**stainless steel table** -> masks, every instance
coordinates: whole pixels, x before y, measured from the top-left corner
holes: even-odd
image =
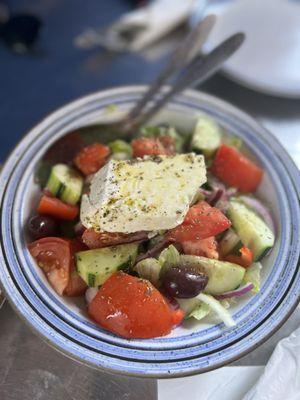
[[[93,370],[77,363],[65,357],[49,347],[33,334],[23,322],[15,315],[10,306],[6,303],[0,314],[0,400],[54,400],[58,399],[71,400],[142,400],[151,400],[157,398],[157,386],[155,380],[136,379],[112,375]],[[221,76],[217,76],[205,85],[204,90],[224,98],[235,104],[255,116],[276,135],[300,166],[300,101],[277,99],[258,94],[240,87]],[[269,358],[278,340],[292,332],[300,323],[300,313],[299,308],[274,336],[256,350],[232,365],[264,365]]]
[[[13,312],[10,306],[6,303],[1,311],[0,346],[1,359],[0,364],[0,400],[109,400],[148,400],[156,399],[156,381],[137,379],[115,376],[97,371],[86,367],[65,357],[44,343],[36,336],[28,328]]]

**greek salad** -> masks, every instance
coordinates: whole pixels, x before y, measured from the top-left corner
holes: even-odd
[[[201,320],[210,315],[215,315],[228,327],[236,325],[230,313],[230,306],[243,296],[260,292],[260,261],[274,245],[274,227],[270,211],[255,195],[265,172],[245,153],[242,141],[227,134],[221,126],[207,114],[201,114],[192,133],[183,135],[175,127],[165,124],[143,127],[132,141],[119,140],[101,142],[101,132],[93,132],[89,135],[83,135],[78,130],[61,139],[47,151],[36,174],[36,180],[41,186],[35,215],[30,216],[26,229],[29,239],[28,250],[59,296],[85,296],[87,312],[90,318],[102,328],[125,338],[153,338],[169,334],[172,329],[190,319]]]

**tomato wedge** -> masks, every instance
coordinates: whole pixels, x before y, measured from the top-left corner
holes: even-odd
[[[163,137],[159,138],[142,138],[133,140],[132,142],[133,158],[142,157],[146,155],[170,155],[174,154],[174,148],[175,150],[174,142],[173,138],[169,137]]]
[[[241,192],[254,192],[261,182],[263,174],[263,170],[236,149],[223,143],[218,150],[214,159],[211,170],[213,174],[217,176],[221,180],[228,185],[238,188]]]
[[[149,235],[145,232],[137,232],[129,234],[121,233],[99,232],[99,233],[92,229],[86,229],[82,236],[82,241],[91,249],[113,246],[120,244],[130,243],[138,241],[147,240]]]
[[[175,327],[180,325],[182,322],[184,318],[185,314],[183,310],[179,308],[177,309],[172,311],[173,326]]]
[[[178,324],[183,314],[172,310],[162,295],[149,281],[132,276],[120,271],[113,274],[102,286],[90,304],[88,310],[90,316],[101,326],[107,330],[126,338],[151,338],[165,335],[169,333],[174,325]]]
[[[108,146],[99,143],[95,143],[85,147],[78,153],[74,159],[74,163],[79,170],[85,175],[89,175],[96,172],[106,163],[108,155],[110,154],[110,150]]]
[[[248,247],[244,246],[238,251],[242,254],[238,255],[231,254],[233,255],[228,255],[223,259],[226,261],[241,265],[242,266],[245,268],[250,267],[253,262],[253,254],[251,250]]]
[[[71,241],[72,253],[72,260],[70,268],[70,278],[67,286],[64,291],[64,295],[70,297],[74,297],[81,296],[84,294],[88,287],[85,282],[76,271],[75,260],[75,253],[80,251],[87,250],[87,246],[79,239],[74,239]]]
[[[177,300],[172,297],[167,293],[165,291],[161,291],[161,293],[170,308],[172,312],[173,320],[174,327],[175,327],[181,324],[184,318],[185,314],[183,310],[181,309],[180,308],[178,303]]]
[[[190,255],[201,256],[206,257],[212,259],[217,259],[219,258],[219,254],[217,248],[218,245],[216,240],[214,236],[203,239],[202,239],[191,241],[185,241],[181,243],[183,250],[184,254]]]
[[[186,241],[196,241],[214,236],[229,228],[231,224],[230,220],[218,209],[209,205],[209,204],[203,201],[190,208],[182,224],[172,229],[168,232],[167,236],[177,242],[182,243]]]
[[[28,248],[32,256],[36,261],[39,266],[45,273],[49,282],[53,288],[59,295],[74,296],[79,296],[83,294],[87,288],[85,283],[77,273],[75,268],[74,253],[80,249],[72,240],[55,237],[48,237],[36,241],[28,245]]]
[[[77,216],[79,212],[78,206],[72,205],[67,204],[61,201],[60,199],[46,195],[42,195],[40,202],[38,206],[38,210],[37,210],[39,214],[43,214],[50,215],[56,218],[63,220],[74,220]]]

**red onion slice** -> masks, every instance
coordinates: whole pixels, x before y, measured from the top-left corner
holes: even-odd
[[[223,183],[213,176],[209,174],[207,182],[211,188],[211,190],[207,190],[200,188],[200,192],[204,195],[206,200],[210,205],[215,207],[219,209],[224,213],[228,210],[229,206],[229,199],[236,194],[237,190],[235,188],[231,188],[227,189]]]
[[[237,189],[233,187],[232,187],[228,189],[226,193],[229,198],[235,196],[237,193]]]
[[[217,300],[221,300],[228,299],[234,297],[239,297],[244,295],[251,291],[254,287],[255,286],[251,283],[247,283],[247,284],[235,290],[226,292],[220,295],[216,295],[214,296]]]
[[[210,197],[207,198],[207,202],[212,206],[215,206],[218,202],[220,200],[224,200],[225,197],[227,201],[226,191],[225,191],[222,189],[216,189],[211,193]]]
[[[200,188],[199,191],[205,198],[206,199],[210,196],[212,195],[212,191],[211,190],[207,190],[203,188]]]
[[[77,236],[81,236],[84,232],[86,229],[81,222],[80,220],[75,226],[74,229],[76,237]]]

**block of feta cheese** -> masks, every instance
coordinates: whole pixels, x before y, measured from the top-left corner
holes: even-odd
[[[89,195],[83,195],[81,206],[81,220],[84,226],[99,231],[128,233],[140,231],[147,231],[171,229],[182,223],[190,205],[193,201],[199,189],[206,181],[206,169],[203,156],[192,153],[169,156],[147,156],[142,159],[129,160],[123,161],[111,160],[94,175],[91,183]]]

